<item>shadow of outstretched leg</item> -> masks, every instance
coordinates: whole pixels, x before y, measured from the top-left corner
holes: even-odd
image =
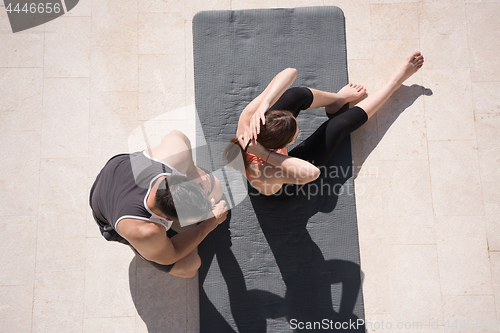
[[[341,301],[339,309],[339,314],[340,318],[349,318],[353,316],[353,312],[358,295],[360,290],[361,284],[360,266],[353,262],[342,260],[329,260],[325,262],[322,280],[328,285],[340,283],[342,284],[342,292]]]

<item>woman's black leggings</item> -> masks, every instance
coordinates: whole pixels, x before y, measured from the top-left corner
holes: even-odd
[[[355,107],[347,109],[342,109],[334,114],[326,121],[309,137],[290,151],[289,156],[300,158],[308,161],[317,166],[324,166],[328,161],[340,142],[349,134],[364,124],[369,119],[366,113],[361,107]],[[301,110],[305,110],[310,107],[313,101],[313,93],[309,88],[303,87],[294,87],[285,91],[275,104],[269,110],[284,110],[291,111],[296,118]]]

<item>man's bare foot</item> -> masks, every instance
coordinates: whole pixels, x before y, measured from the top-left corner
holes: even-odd
[[[393,83],[397,88],[405,81],[415,73],[423,66],[424,62],[424,57],[418,50],[410,55],[405,58],[403,62],[400,66],[394,73],[389,76],[388,81],[389,83]]]
[[[359,85],[350,83],[343,87],[337,94],[338,100],[333,103],[325,107],[325,111],[330,114],[337,112],[341,107],[347,103],[358,100],[360,98],[366,93],[366,89],[361,85]]]

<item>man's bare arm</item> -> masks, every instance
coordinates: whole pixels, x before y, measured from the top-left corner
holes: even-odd
[[[123,219],[118,225],[117,230],[145,259],[164,265],[169,265],[178,261],[186,256],[195,249],[208,234],[227,218],[227,208],[225,202],[222,201],[216,205],[213,212],[215,216],[206,220],[194,227],[169,239],[166,234],[166,230],[164,226],[155,223],[134,219]]]

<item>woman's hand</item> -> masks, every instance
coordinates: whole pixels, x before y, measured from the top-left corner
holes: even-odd
[[[261,121],[262,121],[262,125],[265,125],[265,113],[269,108],[270,107],[269,103],[262,101],[256,111],[253,115],[250,120],[250,137],[256,140],[257,136],[260,132]]]
[[[242,148],[248,152],[257,155],[264,153],[268,150],[264,147],[253,138],[250,133],[250,129],[247,125],[247,129],[244,134],[240,135],[238,138],[239,143]]]

